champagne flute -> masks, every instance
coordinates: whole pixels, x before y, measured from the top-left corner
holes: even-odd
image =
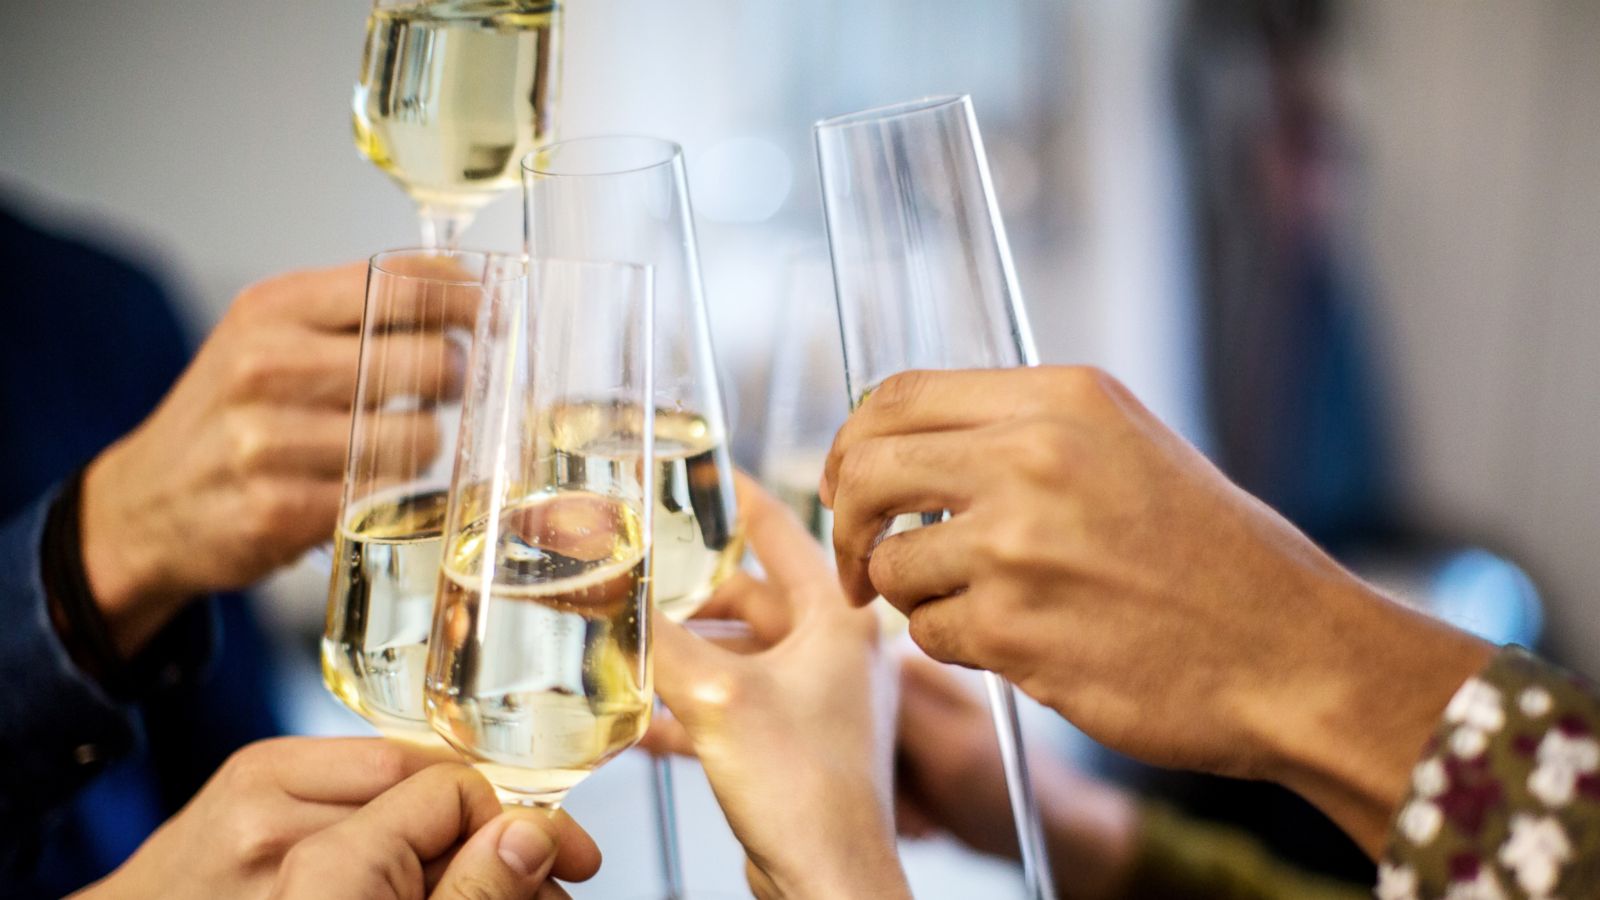
[[[824,120],[814,126],[850,400],[854,406],[888,376],[912,368],[942,369],[1036,365],[1037,358],[969,96],[925,99]],[[1055,896],[1027,769],[1013,688],[992,672],[985,679],[1005,771],[1029,895],[1040,899]],[[923,513],[922,525],[939,519],[944,513]]]
[[[648,137],[614,136],[561,141],[531,154],[523,163],[526,241],[529,255],[624,261],[651,266],[654,275],[655,319],[655,459],[653,603],[676,622],[687,619],[738,566],[742,552],[724,410],[710,338],[681,147],[671,142]],[[674,900],[685,896],[668,758],[653,759],[655,809],[667,895]]]
[[[352,106],[355,143],[362,154],[399,183],[417,203],[425,246],[452,248],[482,206],[517,183],[519,160],[534,147],[550,139],[560,76],[561,10],[556,0],[374,0]]]
[[[521,257],[458,251],[401,250],[378,254],[370,260],[345,480],[332,554],[333,564],[321,656],[325,685],[339,699],[390,737],[426,742],[439,740],[428,727],[423,705],[426,648],[437,582],[450,476],[461,406],[461,371],[478,311],[487,299],[522,290]]]
[[[788,287],[777,319],[768,391],[761,468],[762,482],[792,509],[816,539],[825,546],[831,546],[832,512],[822,505],[817,491],[832,440],[849,413],[833,293],[832,273],[825,259],[802,257],[790,262],[785,281]]]
[[[587,774],[640,740],[649,722],[652,696],[649,618],[653,468],[652,321],[649,272],[644,266],[546,259],[529,262],[525,295],[498,296],[481,317],[473,348],[447,516],[427,661],[426,708],[432,728],[483,772],[505,803],[554,809]]]

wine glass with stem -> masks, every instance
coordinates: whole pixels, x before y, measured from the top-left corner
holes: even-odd
[[[424,666],[441,553],[441,543],[460,412],[464,362],[479,309],[491,299],[522,291],[524,265],[520,257],[465,251],[399,250],[377,254],[369,263],[346,471],[337,528],[331,551],[332,569],[321,654],[323,678],[331,693],[389,737],[424,742],[438,742],[427,723],[423,703]]]
[[[652,267],[656,308],[654,405],[655,457],[653,602],[670,618],[680,622],[693,614],[740,564],[743,544],[733,485],[733,471],[723,404],[711,342],[682,150],[675,142],[640,136],[604,136],[557,142],[530,154],[523,162],[526,245],[531,256],[625,261]],[[678,900],[686,895],[668,758],[652,759],[655,814],[667,898]]]
[[[850,402],[854,406],[888,376],[909,369],[989,368],[1037,365],[1037,358],[970,98],[966,95],[930,98],[822,120],[814,128]],[[995,673],[986,673],[985,682],[1004,765],[1028,892],[1036,899],[1055,896],[1027,769],[1013,688]],[[932,511],[899,519],[892,527],[902,528],[937,522],[947,513]]]
[[[485,310],[475,336],[445,527],[427,660],[426,707],[431,727],[486,775],[504,803],[554,809],[586,775],[640,740],[649,723],[652,692],[649,593],[654,502],[651,297],[648,269],[627,264],[535,259],[528,264],[525,296],[500,297]]]
[[[518,164],[525,154],[551,137],[560,79],[562,13],[558,0],[374,0],[367,22],[366,42],[352,104],[355,143],[362,154],[401,185],[417,203],[425,246],[453,248],[481,207],[518,183]]]

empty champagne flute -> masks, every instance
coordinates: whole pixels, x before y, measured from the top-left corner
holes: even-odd
[[[761,478],[765,485],[790,507],[820,543],[831,547],[832,513],[820,503],[818,488],[832,440],[849,413],[833,292],[832,274],[825,258],[804,257],[792,261],[787,270],[787,288],[776,324],[767,397],[765,429],[761,462]]]
[[[518,183],[518,163],[528,151],[551,138],[560,77],[561,9],[556,0],[374,0],[352,106],[355,142],[361,153],[400,184],[418,205],[425,245],[452,248],[482,206]]]
[[[402,250],[378,254],[370,260],[345,481],[332,555],[333,563],[321,656],[324,681],[335,696],[390,737],[427,742],[438,740],[427,724],[422,698],[426,651],[441,555],[441,542],[460,411],[464,364],[478,311],[487,299],[521,291],[523,264],[520,257],[460,251]]]
[[[711,342],[682,152],[676,143],[648,137],[616,136],[559,141],[533,153],[523,163],[526,242],[532,256],[622,261],[647,265],[653,270],[655,307],[655,459],[653,603],[674,621],[686,620],[739,565],[742,549],[724,409]],[[678,900],[684,892],[668,758],[654,759],[655,805],[667,897]]]
[[[854,406],[887,377],[908,369],[986,368],[1036,365],[1036,354],[969,96],[926,99],[823,120],[814,127],[850,400]],[[1013,688],[997,675],[986,672],[985,679],[1002,755],[1029,895],[1038,898],[1055,897],[1025,760]],[[944,512],[923,513],[922,524],[938,520]]]
[[[650,277],[644,266],[537,259],[529,263],[525,296],[498,298],[484,312],[474,341],[444,537],[427,663],[426,712],[434,730],[482,771],[506,803],[553,808],[590,772],[640,740],[650,720],[652,694],[649,617],[653,467],[652,336]]]

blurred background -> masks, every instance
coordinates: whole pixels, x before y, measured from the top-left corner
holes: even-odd
[[[727,383],[739,459],[759,467],[769,429],[769,361],[786,311],[828,290],[809,123],[823,116],[939,92],[973,94],[1043,359],[1104,365],[1237,478],[1378,582],[1494,639],[1533,643],[1562,663],[1600,674],[1600,203],[1600,5],[1579,0],[1534,3],[1354,0],[848,0],[782,4],[568,0],[561,136],[634,131],[676,138],[687,151],[716,344]],[[368,6],[359,0],[210,3],[193,0],[126,0],[89,12],[0,0],[0,205],[39,224],[108,246],[157,273],[199,339],[245,283],[284,269],[355,259],[417,241],[411,201],[353,149],[348,114]],[[1035,714],[1039,742],[1204,815],[1244,823],[1299,863],[1363,881],[1371,868],[1313,813],[1274,791],[1149,772],[1108,757]],[[278,637],[281,715],[298,731],[360,730],[321,690],[313,661],[327,574],[307,564],[270,584],[253,600]],[[576,792],[572,808],[598,835],[610,864],[583,897],[647,892],[653,871],[642,762],[628,758]],[[934,840],[907,850],[919,896],[1021,896],[1012,868]],[[738,856],[706,791],[686,766],[685,830],[692,884],[741,891]],[[467,233],[467,246],[511,247],[521,239],[518,200],[504,198]]]

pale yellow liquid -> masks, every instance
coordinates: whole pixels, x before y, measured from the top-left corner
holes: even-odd
[[[345,524],[335,536],[334,561],[321,654],[324,681],[334,695],[387,736],[421,742],[438,742],[428,725],[422,700],[428,637],[437,586],[447,495],[443,489],[418,493],[400,493],[372,498],[347,512]]]
[[[679,622],[691,616],[738,567],[744,544],[738,522],[731,460],[724,437],[701,415],[686,411],[656,410],[654,433],[656,467],[653,516],[653,602],[670,618]],[[631,464],[620,449],[638,445],[638,408],[605,404],[582,404],[563,407],[552,416],[558,481],[583,484],[599,476],[609,483],[617,468]]]
[[[369,16],[367,40],[353,102],[353,122],[357,149],[401,184],[419,204],[441,210],[472,211],[520,181],[520,158],[549,139],[559,76],[560,11],[551,0],[438,0],[376,10]]]
[[[481,519],[464,528],[444,554],[426,695],[430,721],[451,745],[474,761],[507,802],[552,806],[595,768],[638,741],[649,722],[652,690],[647,632],[648,567],[639,512],[619,500],[589,491],[567,490],[533,497],[504,511],[496,520]]]

